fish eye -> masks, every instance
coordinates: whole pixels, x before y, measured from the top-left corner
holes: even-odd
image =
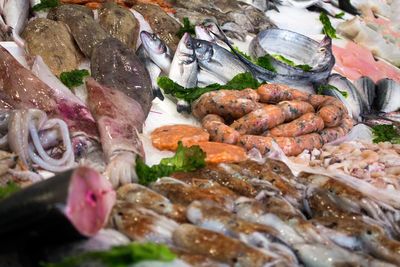
[[[156,34],[152,34],[152,38],[153,40],[157,40],[157,38]]]
[[[203,45],[200,43],[198,43],[197,46],[199,48],[201,48]]]
[[[325,52],[326,50],[326,48],[322,47],[324,48],[320,48],[320,52]]]

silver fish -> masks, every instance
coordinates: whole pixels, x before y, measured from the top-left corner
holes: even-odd
[[[136,53],[140,60],[143,62],[146,69],[149,74],[151,80],[153,91],[153,95],[154,97],[158,97],[160,100],[164,100],[164,96],[157,84],[157,79],[160,75],[162,71],[161,71],[160,67],[155,64],[150,58],[142,43],[136,52]]]
[[[262,11],[267,11],[267,0],[237,0],[240,2],[247,3],[245,4],[251,5],[256,8]]]
[[[27,21],[29,12],[29,7],[30,3],[26,0],[4,0],[2,10],[2,14],[4,18],[4,21],[8,27],[13,39],[19,46],[24,47],[24,40],[20,36],[21,31],[22,31],[24,26]]]
[[[329,78],[327,84],[334,86],[339,90],[347,93],[347,97],[343,96],[342,93],[335,90],[325,90],[321,93],[328,95],[333,96],[339,99],[346,107],[348,111],[350,116],[355,120],[361,121],[361,114],[364,114],[366,111],[368,106],[366,101],[363,96],[348,79],[338,74],[332,74]]]
[[[400,109],[400,84],[393,80],[387,78],[381,80],[377,82],[376,97],[374,103],[375,107],[378,111],[387,113],[396,111]]]
[[[155,34],[150,33],[146,31],[141,31],[140,36],[143,46],[149,57],[163,72],[165,74],[169,74],[173,56],[170,48]]]
[[[200,68],[206,70],[211,73],[213,73],[221,79],[228,81],[238,74],[250,71],[249,70],[248,67],[242,62],[233,54],[229,51],[218,45],[214,43],[196,39],[194,40],[195,50],[196,56],[198,60]]]
[[[376,87],[374,81],[368,77],[364,76],[354,82],[354,85],[359,92],[364,95],[365,98],[367,102],[368,107],[368,111],[370,111],[372,107],[374,99],[376,95]]]
[[[193,40],[188,33],[185,33],[181,39],[179,43],[172,62],[169,74],[169,78],[180,85],[185,88],[192,88],[197,85],[198,65],[194,48]],[[189,111],[190,106],[187,102],[183,100],[179,100],[177,104],[177,112]]]

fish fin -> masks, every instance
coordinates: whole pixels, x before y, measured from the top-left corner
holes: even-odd
[[[360,12],[351,4],[350,0],[338,0],[339,6],[339,8],[353,15],[360,15]]]
[[[163,101],[165,97],[164,96],[160,88],[153,88],[153,95],[155,99],[156,97],[160,99],[162,101]]]

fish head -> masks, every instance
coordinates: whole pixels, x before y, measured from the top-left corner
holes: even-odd
[[[194,46],[196,57],[201,61],[210,61],[214,53],[212,43],[208,42],[209,41],[200,40],[196,39],[195,41],[194,39]]]
[[[197,60],[196,59],[195,48],[194,50],[195,45],[194,41],[190,35],[190,34],[186,32],[181,39],[178,45],[175,55],[176,56],[184,58],[185,59],[181,61],[185,64],[190,64]]]
[[[325,53],[331,50],[332,44],[332,40],[329,36],[325,36],[322,40],[318,45],[318,50],[317,48],[318,53]]]
[[[196,25],[195,28],[196,38],[200,40],[203,40],[211,42],[216,42],[216,40],[212,34],[210,32],[208,27],[204,25]]]
[[[140,36],[141,40],[146,51],[151,54],[151,53],[160,54],[168,53],[168,48],[166,45],[156,34],[150,33],[146,31],[141,31]]]

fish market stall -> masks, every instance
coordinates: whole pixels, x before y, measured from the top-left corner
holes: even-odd
[[[200,267],[229,266],[400,266],[400,261],[400,0],[356,0],[352,1],[292,0],[275,1],[223,0],[167,0],[14,0],[0,2],[0,267],[131,266],[196,266]]]

